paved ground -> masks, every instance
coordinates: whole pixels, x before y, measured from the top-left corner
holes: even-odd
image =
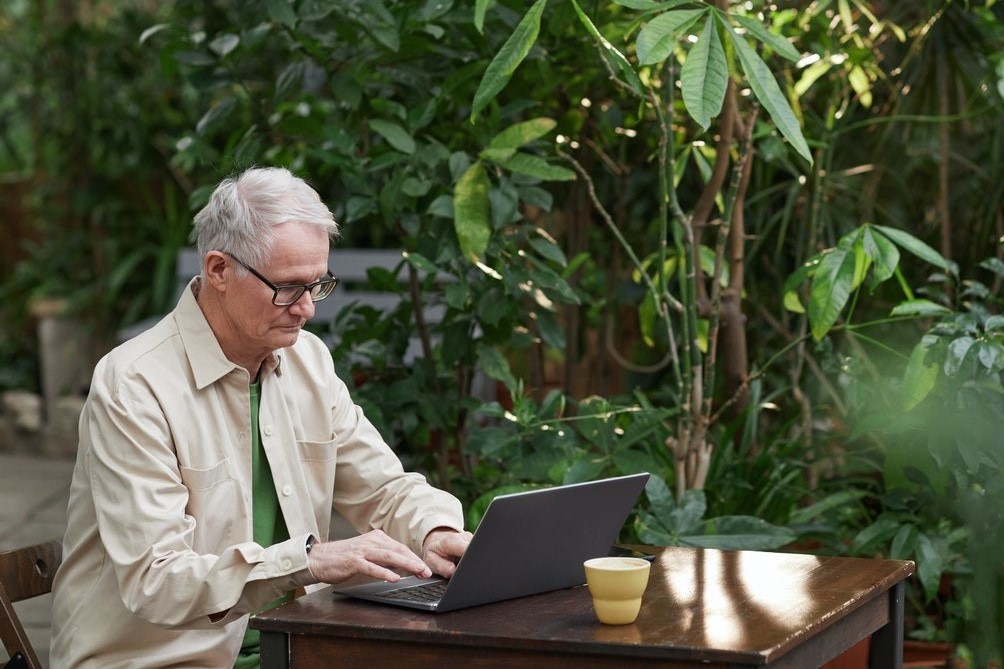
[[[15,548],[62,536],[65,529],[67,500],[73,464],[72,459],[38,457],[0,453],[0,549]],[[14,605],[19,617],[30,637],[34,647],[44,665],[48,667],[51,596],[48,595]],[[7,657],[0,647],[0,656]]]

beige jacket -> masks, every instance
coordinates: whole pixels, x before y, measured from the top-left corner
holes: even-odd
[[[310,534],[326,539],[333,507],[361,531],[379,527],[419,552],[426,533],[439,526],[462,529],[462,510],[457,499],[428,485],[421,475],[405,473],[399,461],[351,399],[344,383],[335,376],[329,351],[316,337],[304,332],[293,347],[277,352],[263,369],[259,428],[290,539],[266,548],[253,543],[251,518],[249,380],[246,370],[226,360],[194,297],[195,279],[172,312],[155,327],[112,351],[98,364],[80,421],[80,441],[69,501],[63,563],[54,584],[52,668],[179,667],[229,668],[237,655],[250,613],[284,592],[313,583],[306,569],[305,542]],[[226,615],[213,623],[209,615],[222,612]]]

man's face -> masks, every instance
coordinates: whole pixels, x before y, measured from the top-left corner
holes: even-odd
[[[242,278],[232,280],[233,290],[228,289],[225,300],[227,317],[238,346],[244,355],[258,357],[294,344],[302,327],[314,314],[315,308],[309,294],[305,292],[295,303],[287,306],[275,306],[272,302],[273,290],[250,272]],[[255,269],[275,285],[310,284],[327,276],[328,240],[325,230],[314,226],[287,222],[276,229],[277,237],[266,264]],[[234,272],[239,268],[234,261],[229,271]]]

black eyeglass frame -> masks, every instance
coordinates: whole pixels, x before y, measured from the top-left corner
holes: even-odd
[[[248,271],[273,291],[272,305],[283,307],[294,305],[306,292],[314,303],[319,302],[329,296],[340,283],[340,279],[332,274],[330,270],[326,271],[327,276],[310,284],[284,284],[278,285],[273,283],[259,272],[249,265],[229,253],[223,252],[235,262]],[[289,301],[283,302],[278,302],[279,290],[295,289],[299,291],[294,298]],[[315,287],[321,287],[316,295],[312,292]]]

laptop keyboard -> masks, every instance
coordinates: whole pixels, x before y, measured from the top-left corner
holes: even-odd
[[[416,586],[411,586],[388,591],[383,594],[383,597],[395,600],[403,601],[422,602],[435,602],[441,599],[448,583],[447,581],[439,581]]]

